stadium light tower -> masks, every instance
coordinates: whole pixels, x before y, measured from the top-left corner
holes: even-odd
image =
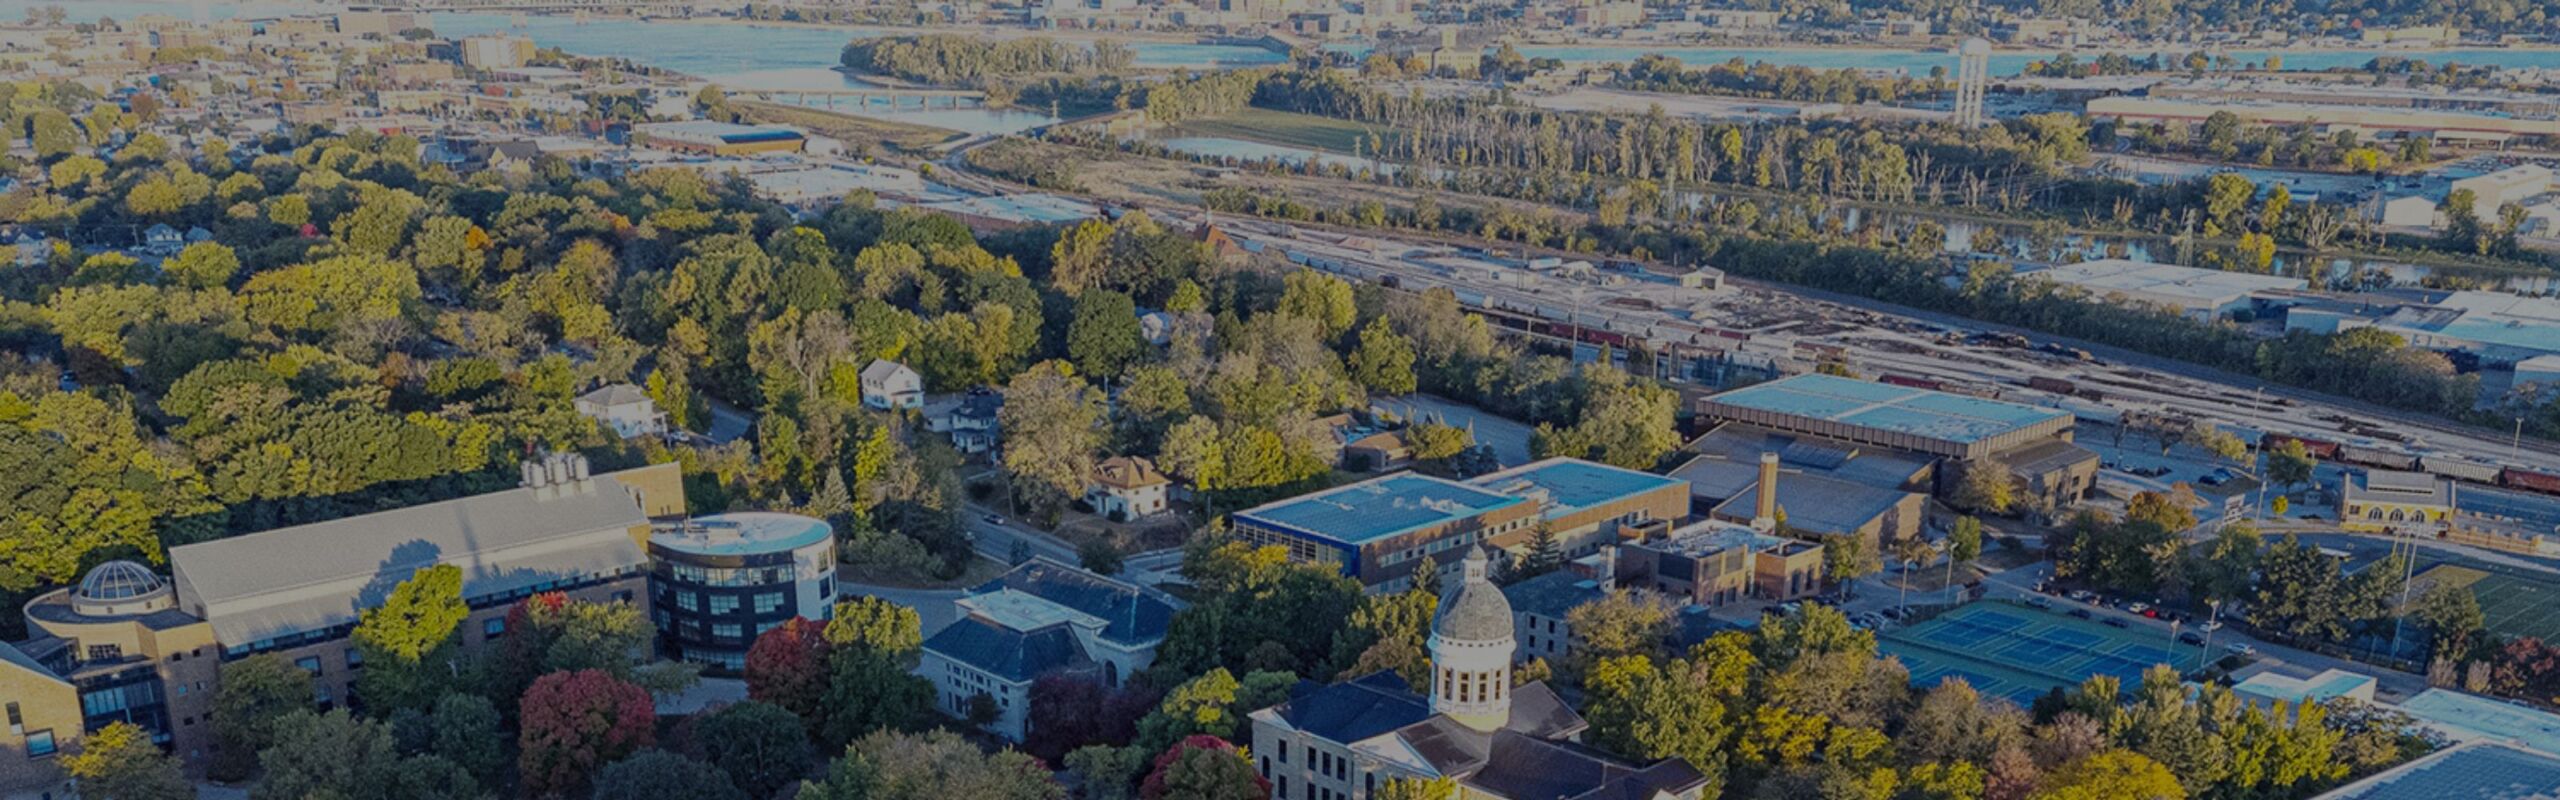
[[[1958,94],[1955,107],[1955,121],[1959,128],[1970,129],[1979,127],[1984,121],[1982,108],[1987,81],[1987,66],[1991,48],[1990,43],[1980,37],[1966,39],[1960,46],[1959,55]]]

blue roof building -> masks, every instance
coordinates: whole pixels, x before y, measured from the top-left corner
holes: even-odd
[[[1701,401],[1701,412],[1711,417],[1860,444],[1878,445],[1971,461],[2044,439],[2067,435],[2074,421],[2068,411],[1820,374],[1798,375],[1714,395]]]
[[[2544,800],[2560,799],[2560,757],[2493,742],[2468,742],[2429,755],[2321,795],[2316,800]]]
[[[1375,592],[1395,592],[1411,585],[1414,571],[1425,566],[1450,571],[1467,549],[1481,542],[1510,555],[1526,551],[1542,527],[1552,534],[1568,557],[1592,553],[1623,526],[1685,518],[1688,506],[1687,482],[1660,475],[1575,459],[1555,458],[1462,482],[1413,473],[1396,473],[1267,504],[1232,514],[1231,521],[1238,537],[1254,546],[1277,545],[1286,548],[1295,562],[1334,564]]]

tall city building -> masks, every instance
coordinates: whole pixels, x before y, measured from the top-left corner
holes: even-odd
[[[1988,61],[1991,47],[1988,41],[1977,37],[1965,39],[1959,50],[1958,94],[1955,109],[1955,122],[1961,128],[1977,128],[1984,122],[1982,109],[1988,74]]]

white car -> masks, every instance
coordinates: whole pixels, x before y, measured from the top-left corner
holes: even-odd
[[[2246,643],[2234,643],[2226,646],[2226,649],[2231,653],[2244,656],[2254,655],[2255,651],[2254,646]]]
[[[2199,629],[2208,632],[2217,631],[2224,626],[2219,620],[2209,620],[2199,626]]]
[[[2150,609],[2148,604],[2140,602],[2133,602],[2126,606],[2126,610],[2131,613],[2140,614]]]

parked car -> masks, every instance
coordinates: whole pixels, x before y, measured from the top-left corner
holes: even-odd
[[[2134,613],[2145,613],[2150,610],[2151,606],[2142,602],[2131,602],[2124,606],[2125,610]]]
[[[1002,515],[992,514],[988,514],[983,518],[986,523],[993,525],[1001,526],[1006,523],[1006,519]]]
[[[2179,633],[2178,640],[2183,643],[2199,646],[2203,644],[2203,636],[2196,632],[2190,631]]]
[[[2084,608],[2075,608],[2066,613],[2070,616],[2081,619],[2088,619],[2092,618],[2091,612]]]
[[[2070,599],[2077,601],[2085,601],[2089,600],[2094,596],[2093,593],[2087,590],[2074,590],[2068,594]]]
[[[2051,606],[2051,602],[2044,598],[2038,597],[2036,598],[2029,598],[2024,602],[2028,606],[2042,610],[2050,610]]]
[[[2199,629],[2207,632],[2216,631],[2223,627],[2223,623],[2218,620],[2208,620],[2198,627]]]
[[[2110,616],[2103,620],[2104,624],[2112,627],[2121,628],[2129,627],[2129,623],[2122,618]]]
[[[2233,643],[2226,646],[2226,650],[2231,653],[2244,656],[2254,655],[2255,651],[2254,646],[2246,643]]]

